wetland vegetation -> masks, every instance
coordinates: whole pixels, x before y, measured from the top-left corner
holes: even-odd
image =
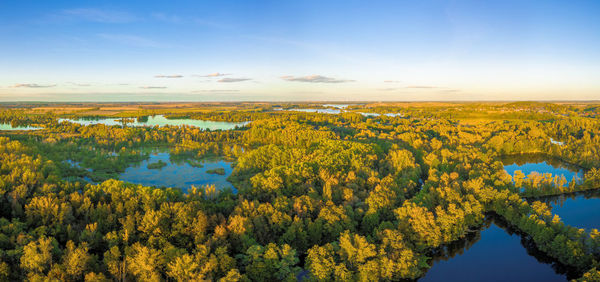
[[[493,280],[594,281],[599,279],[600,241],[596,189],[600,188],[600,124],[597,105],[582,103],[363,103],[359,104],[277,103],[133,104],[98,105],[92,104],[2,105],[0,122],[12,128],[0,128],[0,280],[175,281],[206,280],[237,281],[294,281],[300,278],[311,281],[406,280],[437,281],[450,277],[457,280]]]

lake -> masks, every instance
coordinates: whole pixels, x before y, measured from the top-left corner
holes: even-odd
[[[126,126],[136,127],[147,126],[145,127],[162,126],[191,126],[203,129],[216,130],[230,130],[247,125],[250,122],[233,122],[211,121],[188,119],[168,119],[162,115],[157,115],[155,116],[149,116],[143,119],[137,118],[131,118],[135,121],[125,123]],[[62,118],[58,120],[59,123],[64,121],[81,124],[82,125],[88,125],[103,124],[108,126],[112,126],[116,125],[123,126],[124,124],[120,118],[116,117],[111,117],[109,118],[91,118],[69,119],[64,119]]]
[[[295,111],[299,112],[316,113],[335,114],[339,114],[343,111],[339,109],[286,109],[286,111]]]
[[[205,185],[213,184],[219,189],[229,187],[234,188],[227,180],[233,169],[230,162],[219,160],[208,160],[200,162],[204,167],[194,167],[184,160],[178,161],[171,160],[169,152],[153,152],[148,159],[136,165],[128,167],[124,172],[120,174],[119,180],[139,184],[146,186],[165,187],[172,187],[181,188],[185,193],[193,185],[197,187]],[[154,169],[149,169],[147,165],[157,163],[160,161],[166,163],[165,167]],[[220,169],[224,169],[224,175],[207,173],[208,170]]]
[[[430,264],[432,268],[418,281],[547,281],[567,281],[567,269],[536,249],[532,243],[525,240],[520,235],[512,232],[501,220],[488,217],[480,230],[468,234],[466,238],[445,246],[439,253],[434,255]],[[577,278],[578,273],[571,273],[568,278]]]
[[[357,112],[360,114],[366,117],[377,117],[382,115],[380,113],[362,112]],[[393,117],[404,117],[404,115],[400,113],[385,113],[384,116]]]
[[[533,172],[536,172],[541,174],[548,173],[552,173],[553,176],[564,176],[569,183],[573,180],[574,176],[578,181],[583,179],[584,173],[582,169],[576,166],[559,161],[541,154],[524,154],[520,155],[503,156],[500,160],[503,162],[505,171],[513,177],[516,170],[521,170],[526,176]]]
[[[552,196],[533,198],[528,200],[538,200],[544,202],[552,207],[552,212],[560,217],[564,223],[577,228],[583,228],[589,231],[594,228],[599,229],[600,227],[600,190],[592,190],[568,194]]]
[[[28,126],[13,126],[9,123],[0,123],[0,130],[8,130],[6,131],[15,130],[38,130],[43,128]]]
[[[326,107],[330,107],[340,109],[344,109],[348,107],[350,105],[346,104],[324,104],[321,106]]]

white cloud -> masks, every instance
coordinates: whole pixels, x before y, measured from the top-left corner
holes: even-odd
[[[216,72],[214,73],[213,73],[205,75],[197,75],[195,76],[202,77],[218,77],[230,75],[231,74],[226,73],[222,73]]]
[[[184,76],[182,75],[156,75],[153,77],[158,78],[181,78]]]
[[[252,80],[249,78],[223,78],[217,81],[223,83],[227,83],[240,82]]]
[[[350,80],[340,79],[333,78],[319,75],[311,75],[307,76],[300,77],[288,76],[284,76],[280,77],[284,80],[289,81],[301,82],[318,83],[339,83],[354,82],[354,80]]]
[[[57,84],[49,85],[43,85],[32,83],[23,83],[21,84],[17,84],[13,85],[13,88],[46,88],[55,87],[56,85]]]

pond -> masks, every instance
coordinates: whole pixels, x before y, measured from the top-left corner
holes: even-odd
[[[109,126],[119,125],[120,126],[124,125],[134,127],[146,126],[150,127],[157,126],[184,126],[182,125],[197,127],[204,129],[215,130],[229,130],[234,129],[237,127],[242,127],[248,124],[250,122],[233,122],[211,121],[188,119],[168,119],[162,115],[157,115],[155,116],[150,116],[142,118],[130,118],[128,122],[124,122],[122,118],[115,117],[107,118],[84,118],[73,120],[75,119],[58,119],[59,123],[64,121],[86,125],[103,124]]]
[[[169,152],[152,152],[149,158],[136,165],[128,167],[124,172],[120,174],[119,180],[147,186],[164,187],[172,187],[181,188],[184,193],[193,185],[197,187],[207,185],[213,184],[219,189],[230,187],[235,191],[235,188],[227,181],[227,177],[232,173],[231,163],[221,160],[207,160],[200,162],[200,166],[190,161],[184,160],[171,160]],[[148,167],[156,166],[157,163],[162,164],[153,169]]]
[[[577,228],[583,228],[589,231],[592,229],[600,229],[600,190],[589,190],[591,191],[586,191],[554,196],[541,197],[528,199],[531,200],[536,200],[544,202],[552,207],[552,212],[560,217],[564,223]]]
[[[514,177],[515,171],[519,170],[526,176],[533,172],[536,172],[541,174],[550,173],[554,176],[564,176],[569,183],[575,178],[577,182],[583,180],[584,174],[583,170],[577,166],[568,164],[541,154],[522,154],[520,155],[503,156],[501,160],[503,162],[505,171],[509,174]]]
[[[476,232],[468,234],[466,238],[450,244],[434,255],[429,265],[433,265],[424,276],[417,281],[425,281],[564,281],[568,279],[577,278],[579,274],[573,273],[538,250],[533,244],[511,230],[499,219],[486,218],[485,224]]]
[[[25,126],[14,126],[9,123],[0,123],[0,130],[12,131],[13,130],[36,130],[43,129],[39,127]]]

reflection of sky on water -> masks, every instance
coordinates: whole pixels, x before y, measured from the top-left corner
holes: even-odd
[[[134,127],[145,126],[182,126],[184,125],[197,127],[202,129],[219,130],[229,130],[246,125],[249,122],[233,122],[211,121],[188,119],[168,119],[161,115],[147,117],[147,120],[140,120],[133,118],[134,121],[125,123],[128,126]],[[87,125],[102,124],[110,126],[119,125],[119,126],[123,124],[121,118],[115,117],[110,118],[90,119],[83,118],[75,120],[71,119],[59,119],[59,122],[66,121],[83,125]]]
[[[530,201],[537,200],[547,203],[552,207],[552,212],[560,217],[565,224],[570,225],[574,227],[587,229],[588,231],[594,228],[599,229],[600,227],[600,190],[592,190],[590,191],[580,192],[572,194],[543,197],[536,199],[530,199]]]
[[[0,130],[8,130],[6,131],[15,130],[38,130],[43,128],[28,126],[12,126],[11,124],[7,123],[0,123]]]
[[[205,185],[214,184],[217,188],[234,187],[225,179],[230,175],[233,170],[229,162],[220,160],[204,162],[202,168],[192,166],[186,162],[172,162],[169,158],[169,153],[162,152],[151,154],[149,159],[141,162],[140,164],[127,168],[119,177],[120,180],[147,186],[166,187],[174,187],[181,188],[185,192],[193,185],[197,187]],[[148,164],[157,162],[160,160],[168,164],[160,169],[147,169]],[[225,169],[225,175],[211,174],[205,172],[208,170],[215,169],[220,168]]]
[[[488,227],[477,234],[472,234],[472,238],[458,242],[456,248],[448,253],[434,259],[432,267],[419,281],[565,281],[566,277],[555,272],[550,264],[542,263],[535,257],[529,254],[527,249],[522,245],[520,236],[516,234],[509,234],[494,222]]]

